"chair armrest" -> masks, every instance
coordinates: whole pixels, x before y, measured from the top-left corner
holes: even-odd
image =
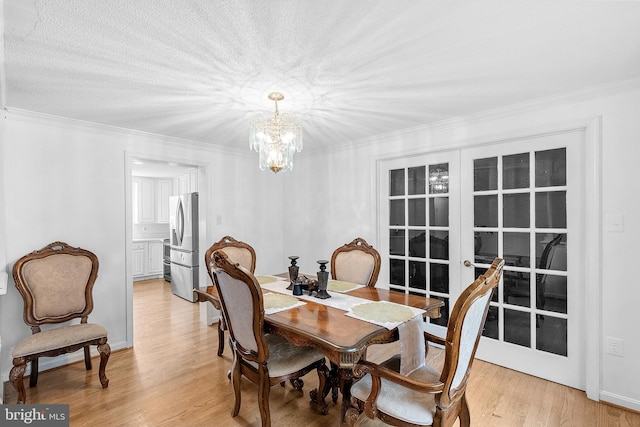
[[[194,293],[198,302],[210,302],[217,310],[221,310],[221,305],[218,296],[213,294],[214,290],[213,286],[208,286],[206,292],[195,288]]]
[[[379,382],[379,379],[382,378],[416,391],[428,393],[436,393],[442,391],[445,384],[439,381],[436,381],[427,383],[419,381],[375,363],[367,361],[361,361],[354,367],[354,375],[359,378],[366,374],[370,374],[374,383]],[[376,387],[372,387],[372,394],[373,392]]]
[[[425,339],[427,343],[430,342],[444,346],[445,344],[445,339],[433,334],[429,333],[425,331],[424,334]]]

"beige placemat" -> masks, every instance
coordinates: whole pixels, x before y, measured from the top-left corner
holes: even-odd
[[[283,294],[275,293],[267,293],[263,295],[263,300],[264,304],[265,314],[272,314],[292,308],[306,304],[305,302],[301,301],[296,298],[292,296]]]
[[[261,285],[265,284],[272,283],[278,280],[279,279],[273,276],[256,276],[256,278],[259,284]]]
[[[338,292],[347,292],[365,286],[356,283],[344,281],[336,280],[329,280],[327,286],[327,291]]]
[[[393,329],[419,315],[423,315],[426,311],[400,304],[382,301],[364,303],[353,306],[345,315],[382,326],[388,329]]]

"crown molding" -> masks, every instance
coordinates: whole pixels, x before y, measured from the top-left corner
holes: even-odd
[[[578,102],[595,98],[614,95],[631,90],[640,89],[640,77],[636,78],[617,81],[536,99],[466,115],[442,120],[435,122],[355,140],[349,141],[334,147],[303,151],[304,156],[321,153],[355,149],[365,147],[385,139],[396,139],[418,134],[433,133],[463,126],[467,126],[484,121],[504,118],[515,115],[539,110],[543,108],[570,102]]]
[[[28,110],[10,107],[4,107],[5,118],[13,120],[77,131],[86,132],[101,135],[113,136],[127,139],[129,141],[159,144],[168,147],[176,147],[193,149],[216,153],[230,153],[241,156],[250,154],[247,150],[174,137],[151,133],[86,121],[59,116]]]

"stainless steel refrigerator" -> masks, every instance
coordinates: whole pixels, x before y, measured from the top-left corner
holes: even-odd
[[[198,269],[199,264],[198,237],[198,193],[189,193],[170,197],[170,250],[171,272],[171,287],[173,294],[192,302],[196,301],[193,290],[199,287]]]

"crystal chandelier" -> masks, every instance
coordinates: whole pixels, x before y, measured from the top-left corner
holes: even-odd
[[[259,166],[261,170],[269,169],[275,173],[282,171],[293,170],[293,155],[295,151],[301,152],[303,145],[303,131],[301,122],[297,117],[287,114],[280,114],[278,108],[278,101],[282,101],[285,97],[280,92],[269,93],[268,98],[275,102],[275,114],[260,115],[250,122],[250,147],[259,153]]]

